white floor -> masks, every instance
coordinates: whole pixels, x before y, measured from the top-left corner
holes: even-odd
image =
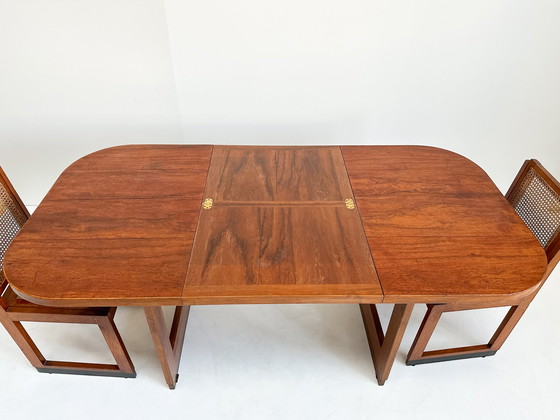
[[[119,308],[116,319],[139,376],[135,379],[107,378],[40,374],[31,367],[4,330],[0,329],[0,411],[2,418],[41,419],[155,418],[167,416],[195,419],[351,419],[392,418],[469,419],[473,418],[560,419],[560,304],[560,269],[553,274],[502,349],[493,357],[410,367],[404,364],[405,356],[425,310],[425,306],[417,305],[389,379],[383,387],[377,386],[358,305],[265,305],[192,307],[177,388],[171,392],[166,386],[157,361],[141,308]],[[111,362],[96,327],[28,323],[29,330],[48,358]],[[489,338],[504,309],[445,315],[432,345],[476,344]],[[383,304],[381,312],[386,321],[392,307]]]

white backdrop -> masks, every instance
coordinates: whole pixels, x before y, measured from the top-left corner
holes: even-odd
[[[278,1],[244,0],[229,1],[141,0],[17,0],[0,0],[0,162],[28,205],[37,205],[62,170],[80,156],[110,145],[133,143],[339,144],[425,144],[447,148],[467,156],[484,168],[504,191],[524,159],[534,156],[560,177],[560,77],[560,2],[539,0],[450,2],[439,0],[290,0]]]
[[[477,162],[504,192],[524,159],[534,156],[560,178],[560,1],[556,0],[275,0],[0,0],[0,162],[28,205],[37,205],[60,173],[74,160],[94,150],[114,145],[136,143],[339,144],[425,144],[451,149]],[[119,308],[117,322],[139,374],[135,381],[66,375],[40,375],[33,371],[5,331],[0,327],[0,395],[5,396],[4,412],[24,418],[113,418],[117,416],[149,418],[167,413],[187,414],[192,418],[309,419],[416,418],[421,419],[458,418],[557,419],[560,392],[558,270],[540,293],[502,350],[495,357],[410,368],[403,362],[425,309],[417,305],[387,386],[377,387],[357,305],[253,305],[192,308],[178,387],[171,393],[165,386],[140,308]],[[88,333],[70,342],[66,332],[34,325],[33,335],[55,355],[82,349],[88,356],[100,342]],[[486,312],[483,318],[454,318],[460,324],[442,322],[443,337],[484,340],[500,318]],[[441,346],[472,344],[440,341]]]

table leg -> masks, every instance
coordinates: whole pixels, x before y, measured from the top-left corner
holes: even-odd
[[[377,378],[379,385],[383,385],[388,377],[397,353],[400,344],[413,309],[414,304],[395,304],[386,333],[384,334],[375,304],[361,304],[360,307]]]
[[[161,307],[144,307],[147,322],[151,332],[155,348],[159,358],[165,379],[170,389],[174,389],[179,376],[178,371],[188,317],[190,306],[177,306],[175,312],[171,330],[168,334],[164,319],[163,312]]]

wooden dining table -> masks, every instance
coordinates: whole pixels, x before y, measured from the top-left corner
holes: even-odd
[[[415,303],[451,303],[516,302],[534,291],[545,272],[547,259],[541,246],[481,167],[461,155],[442,149],[422,146],[302,146],[127,145],[105,149],[85,156],[66,168],[10,246],[4,260],[4,274],[17,294],[33,303],[52,306],[143,306],[168,387],[175,387],[190,305],[223,304],[342,303],[360,304],[379,385],[386,381]],[[384,332],[375,308],[378,303],[395,303],[388,326]],[[171,330],[166,329],[162,306],[176,306]]]

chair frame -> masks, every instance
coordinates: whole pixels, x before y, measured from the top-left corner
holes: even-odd
[[[26,301],[18,297],[0,271],[0,321],[15,342],[30,362],[39,372],[134,378],[136,373],[128,352],[114,322],[116,307],[88,308],[65,308],[41,306]],[[42,354],[22,324],[22,321],[39,322],[87,324],[94,324],[98,326],[117,364],[106,364],[47,360]],[[4,172],[0,166],[0,183],[25,220],[31,216],[25,206]]]
[[[519,321],[533,299],[560,260],[560,231],[558,231],[544,249],[548,260],[547,268],[543,278],[534,292],[530,295],[516,301],[511,299],[495,301],[491,303],[475,304],[450,303],[446,304],[428,304],[426,313],[408,354],[406,364],[411,366],[428,363],[489,356],[496,354]],[[488,343],[480,345],[467,346],[430,351],[424,351],[443,313],[448,312],[510,306],[509,310]],[[531,168],[556,192],[560,196],[560,183],[535,159],[525,161],[505,196],[510,203]]]

